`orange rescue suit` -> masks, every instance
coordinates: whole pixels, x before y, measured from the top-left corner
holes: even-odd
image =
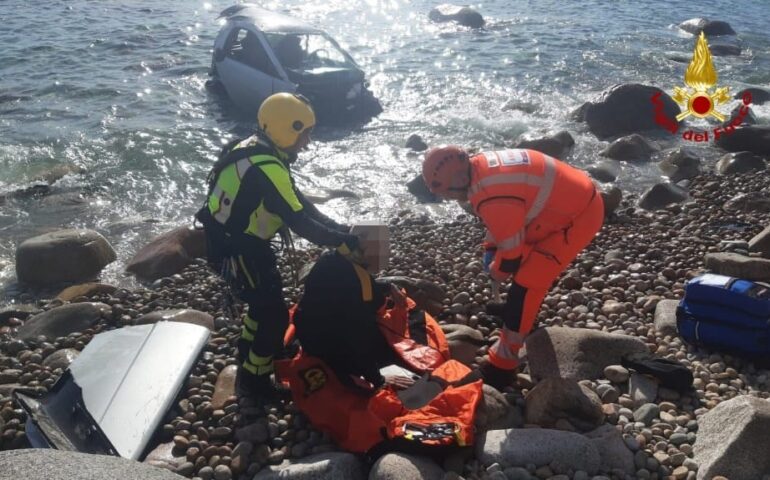
[[[543,299],[554,281],[592,240],[603,224],[604,212],[603,201],[594,184],[585,172],[535,150],[511,149],[483,152],[471,158],[471,181],[468,194],[471,205],[488,229],[488,243],[496,247],[495,257],[490,267],[490,277],[501,282],[511,276],[513,281],[503,313],[504,327],[499,340],[490,351],[490,361],[499,368],[512,369],[518,365],[518,351],[532,328]]]

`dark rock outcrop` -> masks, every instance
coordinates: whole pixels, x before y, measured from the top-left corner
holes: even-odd
[[[470,7],[464,6],[458,6],[447,4],[442,4],[430,10],[429,15],[429,19],[434,22],[443,23],[453,21],[461,25],[473,28],[480,28],[485,25],[485,21],[482,15]]]
[[[684,202],[688,197],[687,191],[677,185],[670,183],[660,183],[653,186],[643,193],[639,202],[640,207],[647,210],[656,210],[661,209],[671,204]]]
[[[679,24],[679,28],[694,35],[699,35],[702,31],[707,36],[735,35],[736,33],[730,25],[726,22],[717,20],[713,21],[703,18],[693,18]]]
[[[659,168],[670,178],[671,182],[676,183],[682,180],[694,178],[700,173],[701,159],[693,152],[686,148],[682,147],[673,151],[663,160],[659,164]]]
[[[752,171],[761,171],[767,169],[767,163],[762,157],[750,152],[745,151],[743,152],[731,153],[727,154],[720,158],[716,165],[717,172],[723,175],[728,175],[740,173],[746,173]]]
[[[631,134],[631,135],[617,139],[610,145],[606,149],[601,152],[601,155],[617,160],[630,161],[649,161],[651,154],[659,150],[655,144],[647,140],[639,134]]]
[[[558,159],[563,160],[571,153],[575,145],[575,141],[571,134],[567,131],[561,131],[553,135],[535,139],[524,139],[519,141],[514,148],[531,149],[541,152]]]
[[[157,237],[137,252],[127,265],[126,271],[144,280],[154,280],[176,274],[198,257],[206,257],[206,243],[204,231],[182,226]]]
[[[715,145],[729,152],[735,152],[748,151],[766,157],[770,157],[770,126],[747,126],[737,128],[733,131],[729,131],[722,134],[715,140]]]

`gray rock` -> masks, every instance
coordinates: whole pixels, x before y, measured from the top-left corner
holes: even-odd
[[[748,246],[750,252],[761,254],[760,255],[765,258],[770,259],[770,225],[761,232],[753,237],[749,242]]]
[[[651,187],[646,191],[642,195],[639,202],[640,207],[647,210],[656,210],[661,209],[671,204],[684,202],[688,197],[687,191],[683,188],[675,184],[669,183],[660,183]]]
[[[63,370],[66,370],[72,362],[76,359],[80,352],[77,350],[70,348],[64,348],[56,351],[44,359],[42,365],[51,369],[52,370],[59,368]]]
[[[659,167],[670,179],[672,183],[676,183],[682,180],[691,179],[700,174],[701,159],[692,151],[684,147],[681,147],[671,152],[664,160],[659,163]]]
[[[754,87],[750,87],[742,90],[736,93],[734,97],[736,99],[742,99],[744,95],[748,93],[751,97],[751,104],[757,105],[761,105],[765,103],[770,101],[770,93],[766,90],[759,88]]]
[[[717,475],[721,475],[733,480],[759,479],[770,472],[770,456],[767,449],[770,444],[770,401],[743,395],[723,402],[699,418],[699,427],[696,441],[694,445],[694,459],[699,465],[697,479],[710,479]]]
[[[631,375],[629,382],[629,394],[636,407],[640,406],[644,404],[654,402],[657,396],[658,390],[658,383],[656,379],[646,375],[635,373]]]
[[[743,256],[735,253],[723,252],[717,253],[708,253],[705,257],[705,267],[719,274],[756,281],[770,281],[770,259]]]
[[[652,153],[660,150],[655,144],[647,140],[639,134],[632,134],[616,140],[609,146],[601,152],[601,155],[617,160],[630,161],[649,161]]]
[[[562,160],[566,159],[571,153],[575,145],[575,140],[569,132],[565,131],[561,131],[555,134],[541,138],[533,139],[523,139],[516,143],[515,148],[536,150],[552,157]]]
[[[557,466],[564,470],[582,470],[592,473],[596,473],[601,464],[601,458],[597,449],[589,439],[577,433],[556,430],[542,429],[514,429],[512,430],[496,430],[490,431],[478,438],[477,447],[477,457],[485,467],[497,463],[513,466],[523,467],[529,464]]]
[[[705,18],[693,18],[679,24],[679,28],[687,32],[697,36],[702,32],[707,36],[735,35],[736,33],[728,23],[723,21],[712,21]]]
[[[610,424],[605,424],[584,435],[590,439],[599,452],[601,458],[602,468],[608,470],[617,469],[621,470],[630,475],[634,474],[636,470],[634,462],[634,456],[625,443],[619,430]]]
[[[468,326],[459,324],[442,325],[450,351],[451,358],[469,366],[475,361],[476,354],[479,348],[486,344],[482,334],[477,330]]]
[[[609,190],[602,190],[601,193],[604,202],[605,218],[608,217],[619,207],[622,200],[622,191],[617,187],[612,186]]]
[[[473,28],[480,28],[485,25],[485,21],[481,14],[469,7],[463,7],[447,4],[442,4],[430,10],[429,15],[429,19],[434,22],[441,23],[453,21],[461,25]]]
[[[566,420],[573,426],[581,431],[592,430],[604,422],[605,416],[603,412],[601,400],[591,389],[570,379],[554,378],[547,378],[539,383],[526,395],[525,400],[526,423],[538,425],[542,427],[555,427],[559,420]]]
[[[770,212],[770,195],[764,192],[750,192],[739,194],[727,201],[723,206],[723,210],[730,212],[751,212],[766,213]]]
[[[126,271],[133,274],[142,279],[151,281],[176,274],[190,264],[194,258],[205,257],[206,253],[206,243],[204,231],[182,226],[174,229],[155,238],[148,244],[139,250],[128,263]]]
[[[745,152],[729,153],[720,158],[716,165],[716,170],[723,175],[730,175],[738,173],[745,173],[756,170],[761,171],[767,169],[767,164],[763,158],[753,153]]]
[[[619,163],[613,160],[604,160],[598,162],[595,164],[590,166],[586,169],[592,177],[601,182],[614,182],[620,174],[621,171],[621,167]]]
[[[678,332],[676,316],[676,310],[679,303],[678,300],[665,299],[659,301],[656,306],[654,316],[654,324],[655,330],[664,336],[676,336]]]
[[[444,470],[429,458],[399,453],[390,453],[381,457],[373,466],[368,476],[368,480],[442,480],[445,474]]]
[[[42,335],[52,339],[66,336],[74,332],[80,332],[95,325],[105,314],[111,310],[111,306],[101,303],[84,302],[79,303],[63,305],[36,315],[25,322],[18,330],[18,338],[25,340],[33,339],[38,336]]]
[[[174,472],[183,464],[187,461],[185,454],[178,455],[174,455],[175,442],[168,442],[159,445],[154,449],[145,457],[144,462],[155,467],[162,468]]]
[[[764,157],[770,156],[770,126],[746,126],[737,128],[732,132],[720,135],[715,141],[715,145],[729,152],[737,152],[748,151]]]
[[[419,174],[406,184],[408,192],[415,196],[419,203],[440,203],[442,199],[430,192],[421,173]]]
[[[95,231],[68,229],[49,233],[28,239],[21,243],[16,250],[16,271],[19,282],[39,286],[47,286],[67,282],[78,282],[95,278],[105,266],[117,258],[114,250],[104,237]]]
[[[510,405],[508,401],[503,394],[493,387],[483,384],[483,397],[478,408],[475,422],[477,431],[516,428],[523,426],[524,422],[520,412],[515,406]]]
[[[586,103],[573,113],[573,119],[586,122],[590,131],[601,139],[649,130],[655,130],[663,128],[655,121],[656,115],[655,106],[651,100],[654,95],[660,95],[659,100],[663,104],[662,112],[666,117],[672,119],[676,117],[681,111],[677,103],[666,93],[656,87],[638,84],[615,85],[604,91],[598,101]]]
[[[527,337],[525,342],[532,377],[538,379],[555,377],[580,379],[596,379],[602,376],[606,366],[620,364],[623,355],[648,352],[646,345],[639,338],[618,334],[613,334],[585,329],[558,327],[547,327],[539,329]]]
[[[48,449],[25,449],[21,450],[0,451],[0,471],[3,478],[16,479],[77,480],[119,480],[130,479],[153,480],[181,480],[185,478],[163,469],[119,457],[104,455],[97,455]]]
[[[276,466],[267,467],[256,474],[253,480],[361,480],[366,478],[364,467],[360,460],[352,454],[339,452],[330,452],[310,456],[295,460],[287,460]]]
[[[628,381],[629,377],[629,372],[626,368],[621,365],[612,365],[604,368],[604,376],[609,380],[614,383],[624,383]]]
[[[424,141],[420,135],[416,134],[411,134],[406,142],[405,147],[410,149],[416,152],[421,152],[427,150],[428,146]]]
[[[140,325],[153,324],[162,321],[167,321],[192,324],[205,327],[212,331],[214,330],[214,319],[210,314],[192,309],[179,309],[175,310],[164,310],[154,311],[136,318],[135,324]]]
[[[39,313],[43,310],[34,305],[28,304],[14,304],[0,308],[0,323],[4,323],[10,318],[14,317],[22,320]]]
[[[533,478],[527,469],[522,467],[514,467],[503,470],[507,479],[508,480],[532,480]]]
[[[723,122],[722,127],[726,129],[729,125],[733,124],[733,126],[743,126],[754,125],[758,123],[758,119],[751,108],[744,105],[736,105],[730,113],[729,117]],[[740,111],[745,108],[744,114]],[[733,122],[737,122],[734,125]]]

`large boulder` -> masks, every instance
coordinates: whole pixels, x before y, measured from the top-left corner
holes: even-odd
[[[137,318],[135,322],[136,325],[154,324],[160,321],[167,321],[192,324],[205,327],[212,331],[214,330],[214,318],[208,313],[192,309],[178,309],[174,310],[161,310],[148,313]]]
[[[183,226],[172,230],[155,238],[147,245],[139,250],[127,265],[126,271],[135,275],[141,279],[150,281],[176,274],[190,264],[194,258],[206,256],[206,243],[204,231]]]
[[[33,339],[38,336],[44,336],[50,339],[67,336],[71,333],[80,332],[97,324],[99,320],[108,315],[111,310],[111,306],[101,303],[83,302],[79,303],[63,305],[41,313],[27,320],[18,330],[18,338],[25,340]]]
[[[712,21],[705,18],[693,18],[679,24],[679,28],[694,35],[699,35],[702,31],[707,36],[733,35],[737,34],[728,23],[723,21]]]
[[[613,186],[607,190],[602,189],[600,193],[601,193],[604,205],[605,218],[609,217],[615,210],[619,207],[622,200],[622,191],[617,187]]]
[[[483,386],[483,398],[477,409],[475,425],[478,432],[488,430],[493,430],[522,427],[524,423],[522,416],[517,407],[511,405],[503,394],[493,387],[485,384]]]
[[[367,480],[442,480],[445,474],[444,470],[432,460],[428,458],[400,453],[389,453],[379,458],[372,467]]]
[[[69,282],[78,282],[95,278],[105,266],[117,258],[114,250],[105,238],[97,232],[90,230],[67,229],[49,233],[28,239],[21,243],[16,250],[16,270],[18,281],[36,286],[46,286]]]
[[[749,242],[749,252],[760,254],[764,258],[770,259],[770,225],[761,232],[752,238]]]
[[[600,153],[602,155],[615,160],[632,161],[649,161],[651,154],[659,150],[658,146],[638,134],[632,134],[616,140]]]
[[[619,430],[610,424],[605,424],[584,435],[590,439],[599,452],[601,459],[602,468],[608,470],[612,470],[616,469],[624,471],[627,475],[633,475],[636,471],[634,460],[634,455],[627,446]]]
[[[486,344],[483,335],[478,330],[465,325],[457,324],[442,325],[450,351],[451,358],[469,366],[475,362],[476,354],[479,348]]]
[[[756,281],[770,281],[770,259],[751,257],[729,252],[720,252],[716,253],[708,253],[705,257],[705,267],[719,274]]]
[[[669,183],[660,183],[651,187],[643,193],[639,201],[639,206],[644,209],[649,210],[656,210],[664,208],[671,204],[684,202],[688,197],[687,191],[683,188],[675,184]]]
[[[745,152],[729,153],[720,158],[716,165],[716,169],[719,174],[726,175],[741,173],[746,173],[752,171],[761,171],[767,169],[767,164],[763,158],[750,152],[744,151]]]
[[[339,452],[326,453],[313,455],[295,460],[286,460],[279,465],[266,467],[256,474],[252,480],[365,480],[366,474],[362,463],[354,454]]]
[[[536,150],[552,157],[563,160],[571,153],[575,145],[575,141],[571,134],[567,131],[561,131],[553,135],[535,139],[524,139],[519,141],[515,146],[515,148]]]
[[[729,152],[737,152],[748,151],[764,157],[770,156],[770,126],[745,126],[737,128],[733,131],[724,133],[715,139],[715,145]]]
[[[421,173],[419,174],[406,184],[409,192],[417,198],[418,202],[423,203],[440,203],[442,199],[430,192]]]
[[[405,147],[410,149],[416,152],[420,152],[424,151],[428,149],[428,145],[424,141],[420,135],[416,134],[411,134],[408,138],[405,144]]]
[[[428,16],[431,21],[441,23],[453,21],[461,25],[473,28],[480,28],[485,25],[485,21],[481,14],[469,7],[465,6],[458,6],[447,4],[442,4],[431,9]]]
[[[569,470],[575,471],[580,470],[593,474],[600,468],[601,460],[600,454],[591,440],[582,435],[573,432],[545,429],[512,429],[508,430],[491,430],[478,438],[476,453],[478,459],[485,467],[497,463],[504,466],[519,467],[524,467],[530,464],[541,466],[549,465],[565,472]]]
[[[185,478],[166,470],[124,458],[107,455],[98,455],[52,449],[22,449],[22,450],[0,451],[0,470],[2,478],[17,479],[76,480],[119,480],[130,479],[153,480],[181,480]]]
[[[604,91],[599,99],[595,102],[589,102],[580,107],[575,113],[576,119],[587,123],[589,130],[600,139],[662,128],[656,121],[656,107],[653,101],[653,97],[659,95],[658,100],[662,106],[662,112],[668,119],[674,119],[681,111],[677,103],[667,94],[662,90],[656,87],[638,84],[626,84],[614,86]]]
[[[603,160],[587,167],[586,169],[592,177],[601,182],[614,182],[621,173],[621,167],[619,163],[613,160]]]
[[[576,430],[586,432],[594,429],[603,423],[605,418],[600,397],[589,388],[571,379],[555,378],[547,378],[536,385],[526,396],[525,418],[527,423],[549,428],[557,428],[566,421]]]
[[[770,194],[763,192],[749,192],[739,194],[725,202],[723,209],[729,212],[747,212],[770,213]]]
[[[620,334],[613,334],[585,329],[561,327],[547,327],[539,329],[527,337],[525,343],[532,377],[538,379],[557,377],[577,379],[575,380],[602,378],[605,366],[620,364],[624,355],[649,352],[647,346],[638,338]]]
[[[676,336],[678,332],[676,316],[676,312],[679,302],[678,300],[664,299],[658,302],[655,308],[654,317],[654,326],[655,330],[664,336]]]
[[[664,159],[659,164],[659,168],[670,178],[671,182],[676,183],[682,180],[693,178],[700,174],[701,159],[692,151],[684,147],[680,147],[672,152]]]
[[[749,93],[751,96],[751,103],[755,105],[761,105],[765,103],[770,101],[770,92],[766,90],[759,88],[754,87],[750,87],[742,90],[736,93],[734,97],[736,99],[742,99],[745,93]]]
[[[697,479],[711,479],[718,475],[734,480],[748,480],[764,478],[770,471],[770,456],[767,449],[770,444],[770,401],[746,395],[742,395],[720,403],[698,419],[698,434],[693,450],[695,460],[699,466]]]

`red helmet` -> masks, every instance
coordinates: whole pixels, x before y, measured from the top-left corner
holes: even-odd
[[[434,194],[441,195],[452,190],[463,190],[468,187],[469,177],[468,173],[469,165],[467,152],[461,147],[453,145],[439,147],[433,148],[426,152],[423,164],[423,178],[429,190]]]

